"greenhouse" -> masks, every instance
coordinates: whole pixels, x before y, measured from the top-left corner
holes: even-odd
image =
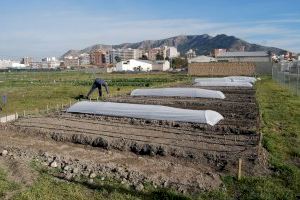
[[[129,104],[125,103],[98,102],[97,102],[82,101],[84,102],[79,102],[71,106],[66,112],[73,113],[78,113],[111,116],[136,118],[154,120],[161,120],[182,122],[199,123],[211,125],[213,126],[223,119],[223,116],[217,112],[209,110],[192,110],[176,108],[164,106],[156,105]]]
[[[194,88],[159,88],[155,89],[138,89],[134,90],[131,92],[131,96],[149,96],[168,97],[184,97],[203,98],[208,98],[223,99],[226,97],[225,96],[221,91],[209,90]]]

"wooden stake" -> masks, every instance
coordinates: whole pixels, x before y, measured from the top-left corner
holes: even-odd
[[[46,109],[47,115],[49,112],[49,106],[47,104]]]
[[[23,115],[25,118],[26,114],[25,109],[23,112]]]
[[[242,172],[242,160],[243,159],[239,158],[238,165],[238,180],[241,180]]]

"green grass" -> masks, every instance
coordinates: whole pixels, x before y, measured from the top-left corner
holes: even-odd
[[[6,171],[0,168],[0,199],[2,199],[6,193],[15,191],[15,190],[19,189],[19,186],[15,183],[7,179],[7,176]]]
[[[128,93],[135,88],[148,87],[154,87],[170,85],[186,81],[190,79],[188,76],[181,74],[160,73],[134,74],[97,74],[81,72],[13,72],[0,73],[0,85],[0,95],[7,95],[8,99],[7,105],[3,106],[3,110],[2,114],[8,114],[18,112],[23,114],[23,110],[29,111],[42,110],[46,110],[47,105],[51,108],[55,108],[58,104],[60,108],[62,104],[68,105],[70,101],[74,102],[79,95],[86,95],[90,88],[95,78],[98,77],[105,79],[109,83],[111,95],[118,95]],[[91,98],[96,98],[98,94],[96,90]]]
[[[125,186],[114,180],[108,180],[104,182],[97,180],[94,185],[87,184],[83,179],[76,182],[68,183],[55,179],[49,174],[44,171],[40,172],[40,175],[37,181],[25,191],[15,197],[15,199],[108,199],[195,199],[203,200],[210,199],[259,199],[257,200],[296,199],[300,194],[300,132],[300,97],[294,96],[289,90],[273,81],[270,77],[265,77],[256,84],[257,92],[257,98],[260,108],[262,125],[261,130],[263,134],[263,146],[268,151],[271,174],[266,176],[258,177],[244,177],[238,182],[235,177],[227,176],[223,177],[223,181],[225,185],[223,189],[204,192],[191,196],[184,196],[168,190],[155,189],[149,186],[142,192],[137,192],[131,188]],[[58,102],[73,100],[80,94],[86,94],[90,87],[91,81],[95,77],[93,74],[74,72],[69,73],[61,72],[53,72],[51,73],[22,73],[0,74],[1,80],[6,79],[5,83],[0,83],[0,93],[5,92],[9,94],[9,103],[5,109],[9,111],[34,109],[35,107],[42,108],[47,104],[54,105]],[[132,89],[140,86],[147,87],[155,87],[163,85],[171,85],[183,81],[190,81],[189,77],[183,75],[167,74],[111,74],[107,75],[97,74],[96,76],[102,77],[110,82],[113,95],[117,95],[121,93],[127,93]],[[7,180],[5,173],[0,171],[0,193],[14,190],[14,184]]]
[[[35,184],[25,191],[14,196],[14,200],[41,200],[39,199],[48,200],[74,200],[72,199],[81,200],[89,199],[100,200],[105,200],[109,199],[116,200],[135,200],[150,199],[148,200],[157,199],[157,200],[164,199],[168,199],[187,200],[191,198],[183,196],[171,191],[154,189],[150,184],[145,184],[145,189],[140,192],[134,190],[134,188],[124,184],[112,179],[106,179],[103,181],[98,178],[94,179],[94,183],[89,183],[87,179],[83,177],[76,178],[73,182],[67,182],[63,180],[57,178],[53,178],[54,174],[60,173],[56,170],[50,170],[40,165],[41,164],[34,163],[32,166],[40,175],[38,179]]]

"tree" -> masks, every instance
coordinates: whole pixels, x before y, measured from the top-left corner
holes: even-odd
[[[141,55],[143,56],[139,59],[142,60],[148,60],[148,57],[145,55]]]
[[[173,59],[172,60],[172,67],[175,68],[184,68],[188,66],[188,62],[187,59],[183,58],[175,58]]]
[[[164,60],[164,58],[161,54],[157,53],[156,56],[156,60]]]
[[[115,56],[115,59],[117,63],[120,62],[121,62],[121,58],[119,56]]]

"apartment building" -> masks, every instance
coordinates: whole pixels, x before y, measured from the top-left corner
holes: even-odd
[[[79,58],[75,56],[68,56],[64,58],[64,66],[67,67],[78,67],[79,65]]]
[[[82,66],[90,65],[91,63],[90,59],[91,60],[90,54],[86,53],[82,53],[84,54],[80,54],[79,57],[79,65]]]
[[[90,53],[90,62],[93,66],[94,65],[101,67],[105,67],[108,63],[107,62],[107,52],[103,50],[99,49],[95,50]]]

